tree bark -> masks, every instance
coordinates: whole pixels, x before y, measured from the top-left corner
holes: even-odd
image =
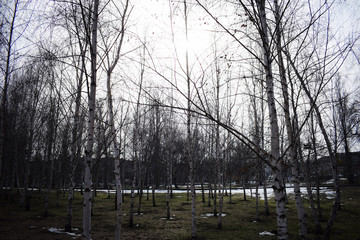
[[[98,14],[99,0],[94,0],[94,6],[92,18],[93,22],[92,24],[91,43],[90,47],[91,57],[91,79],[89,99],[89,111],[87,135],[87,143],[85,153],[86,157],[85,168],[84,192],[83,207],[83,231],[82,236],[84,240],[91,240],[91,202],[92,176],[91,172],[93,151],[94,133],[95,108],[96,96],[97,69],[97,41],[98,19]]]
[[[282,22],[280,16],[280,9],[277,0],[274,0],[275,10],[274,14],[275,16],[276,26],[275,30],[276,36],[276,44],[279,70],[281,82],[283,98],[284,100],[283,106],[285,117],[285,121],[288,140],[290,145],[289,150],[291,165],[292,176],[292,180],[294,187],[295,199],[298,218],[299,226],[299,239],[306,239],[307,233],[307,228],[306,223],[305,212],[302,201],[301,197],[300,184],[300,180],[298,168],[298,162],[296,158],[296,150],[293,137],[294,137],[293,128],[291,121],[290,112],[289,97],[288,88],[284,63],[282,55],[282,46],[281,42],[282,28]]]
[[[112,96],[111,85],[111,72],[108,68],[107,81],[107,90],[108,108],[109,120],[111,135],[111,139],[113,144],[114,158],[114,168],[115,166],[114,172],[115,176],[116,196],[116,207],[117,211],[116,214],[116,218],[115,239],[117,240],[121,239],[121,235],[122,213],[122,190],[121,179],[120,172],[121,174],[120,163],[120,154],[119,145],[117,141],[113,110]]]
[[[288,235],[286,209],[285,197],[284,190],[284,186],[282,180],[282,159],[280,159],[280,152],[279,131],[276,106],[275,104],[274,89],[274,81],[272,73],[270,48],[268,35],[267,30],[268,28],[265,10],[265,0],[260,0],[256,2],[258,8],[261,27],[261,29],[259,32],[261,36],[263,48],[263,64],[266,74],[266,88],[268,104],[270,122],[271,140],[271,162],[274,178],[274,184],[273,186],[276,204],[277,221],[278,233],[278,239],[287,239]]]

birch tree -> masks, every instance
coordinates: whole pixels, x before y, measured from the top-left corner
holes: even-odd
[[[79,8],[75,4],[71,4],[69,11],[68,16],[65,16],[66,24],[70,38],[74,33],[75,37],[74,40],[79,49],[79,57],[77,57],[76,51],[72,48],[73,53],[72,62],[75,67],[76,84],[74,88],[75,90],[75,104],[73,116],[73,123],[71,133],[71,143],[70,150],[71,154],[69,160],[69,184],[68,203],[66,221],[65,227],[65,231],[72,232],[73,205],[75,182],[74,176],[76,167],[80,157],[81,141],[82,137],[81,124],[80,113],[81,115],[81,108],[82,90],[84,83],[85,79],[88,79],[87,73],[85,68],[86,60],[86,53],[88,49],[89,42],[87,40],[83,41],[82,39],[85,38],[85,40],[87,35],[83,36],[84,31],[81,31],[80,26],[83,26],[86,30],[88,26],[81,24],[87,21],[82,21],[78,19],[79,12]],[[72,27],[74,31],[71,31]],[[71,43],[70,46],[74,46]]]
[[[121,14],[120,31],[115,39],[119,39],[111,45],[117,45],[115,52],[114,58],[111,60],[109,55],[110,50],[107,44],[105,44],[106,51],[108,54],[106,55],[107,61],[106,71],[107,75],[107,92],[108,108],[108,112],[110,128],[110,138],[112,142],[113,146],[113,155],[115,163],[115,167],[114,171],[115,175],[116,197],[117,208],[116,220],[115,239],[121,239],[122,210],[122,188],[121,179],[120,172],[121,174],[120,163],[120,147],[117,140],[117,136],[115,126],[114,116],[113,103],[111,80],[111,76],[119,60],[124,37],[125,33],[125,29],[127,17],[127,13],[130,1],[126,0],[123,6],[123,10]]]
[[[144,77],[144,72],[145,70],[143,62],[141,61],[140,73],[139,86],[137,94],[137,100],[135,108],[133,134],[133,177],[131,189],[130,209],[129,216],[129,227],[133,227],[134,204],[135,198],[135,191],[137,175],[137,166],[139,162],[140,142],[139,140],[140,136],[140,125],[141,121],[140,110],[140,103]],[[145,56],[142,56],[143,60],[145,59]],[[144,48],[145,50],[145,46],[144,44]]]
[[[276,35],[275,39],[277,52],[279,72],[284,102],[283,107],[285,115],[285,122],[288,141],[289,147],[289,152],[291,164],[292,177],[294,186],[295,199],[298,217],[299,223],[299,236],[301,239],[305,239],[307,235],[307,229],[306,225],[305,212],[302,201],[301,197],[300,186],[300,179],[298,169],[297,167],[298,163],[296,157],[296,148],[294,142],[294,135],[293,131],[294,127],[292,126],[290,114],[290,106],[287,80],[286,77],[286,71],[283,58],[282,49],[282,25],[283,25],[281,16],[283,16],[277,0],[275,0],[274,3],[275,8],[274,15],[276,23],[275,33]]]
[[[87,131],[87,141],[85,153],[86,154],[85,171],[85,186],[83,208],[83,234],[82,232],[83,239],[90,240],[91,238],[91,189],[92,179],[91,172],[93,151],[94,131],[95,110],[96,94],[97,70],[97,43],[98,21],[99,0],[94,0],[93,12],[92,13],[91,43],[90,47],[91,71],[91,78],[88,107],[89,111]]]
[[[263,50],[263,66],[265,70],[266,74],[266,84],[267,100],[269,112],[271,135],[271,164],[273,168],[274,182],[273,188],[274,190],[276,205],[277,220],[278,232],[278,239],[287,239],[288,237],[287,221],[285,205],[285,197],[284,188],[283,184],[281,180],[282,164],[282,160],[280,158],[280,142],[278,120],[277,111],[275,102],[274,91],[274,82],[272,70],[271,59],[271,55],[270,44],[268,34],[268,26],[265,9],[265,1],[256,1],[256,7],[258,8],[259,20],[258,26],[262,44]]]
[[[186,49],[185,56],[185,64],[187,84],[187,141],[187,157],[189,164],[189,174],[191,194],[191,214],[192,218],[191,229],[191,238],[194,239],[197,237],[196,228],[196,198],[195,187],[194,170],[195,172],[194,165],[195,165],[194,160],[192,156],[192,150],[191,127],[191,90],[190,92],[191,86],[191,79],[189,67],[189,62],[188,49]],[[184,15],[185,33],[185,37],[187,43],[188,41],[188,7],[187,2],[188,1],[184,0]]]

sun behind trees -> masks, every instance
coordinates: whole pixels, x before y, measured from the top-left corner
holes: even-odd
[[[253,221],[271,223],[271,232],[279,239],[318,237],[322,235],[327,239],[334,234],[333,225],[338,226],[336,216],[352,204],[343,186],[359,182],[359,102],[356,97],[359,92],[358,37],[357,20],[347,19],[354,22],[352,30],[346,23],[340,24],[339,13],[360,8],[354,1],[250,1],[206,1],[196,0],[135,2],[128,0],[116,1],[84,0],[37,2],[10,0],[1,4],[1,114],[0,135],[1,195],[12,203],[16,200],[27,212],[42,205],[41,218],[52,218],[54,204],[63,209],[63,232],[82,232],[83,239],[92,239],[93,219],[98,223],[98,216],[112,218],[111,230],[116,239],[127,238],[131,229],[135,232],[158,221],[165,221],[168,228],[180,227],[185,229],[183,235],[195,239],[206,235],[204,225],[209,224],[225,234],[232,225],[227,219],[243,219],[239,211],[245,205],[253,216]],[[333,204],[324,198],[323,188],[331,186],[334,192]],[[147,223],[150,214],[157,217]],[[79,206],[80,193],[83,200]]]

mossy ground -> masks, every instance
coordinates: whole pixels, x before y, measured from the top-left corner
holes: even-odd
[[[243,196],[239,194],[232,197],[233,204],[229,204],[229,197],[225,196],[223,212],[227,215],[223,217],[223,229],[217,229],[217,217],[205,217],[204,214],[213,212],[213,201],[211,207],[201,201],[201,194],[197,198],[197,229],[198,239],[276,239],[276,236],[260,236],[259,233],[264,231],[276,232],[276,223],[275,204],[274,200],[270,198],[270,216],[264,216],[264,202],[260,200],[260,219],[256,221],[255,204],[255,198],[248,197],[247,201],[243,201]],[[44,200],[34,191],[32,195],[30,211],[24,211],[24,207],[18,205],[20,195],[16,195],[14,203],[10,203],[3,190],[0,199],[0,239],[75,239],[67,234],[55,234],[48,231],[49,227],[64,228],[67,209],[67,196],[61,195],[60,205],[56,208],[56,192],[51,193],[49,201],[49,215],[44,218]],[[171,220],[163,220],[166,216],[166,194],[156,194],[156,207],[153,207],[151,197],[147,201],[145,193],[142,202],[141,215],[134,215],[134,228],[129,228],[129,210],[130,200],[129,195],[125,195],[123,223],[123,239],[190,239],[191,225],[191,202],[186,200],[186,194],[175,194],[171,201]],[[360,239],[360,187],[343,187],[341,191],[342,202],[342,209],[338,212],[332,233],[331,239]],[[92,221],[92,239],[113,239],[115,227],[116,212],[114,208],[114,195],[109,199],[106,193],[99,192],[95,199]],[[289,239],[297,239],[298,228],[296,211],[293,199],[290,195],[287,207]],[[75,196],[73,227],[78,228],[77,234],[81,234],[82,222],[82,195],[77,192]],[[309,206],[309,202],[305,199],[305,206],[307,213],[308,239],[322,239],[322,235],[316,234]],[[332,202],[323,195],[321,202],[324,218],[321,223],[324,230],[329,215]],[[138,199],[135,199],[135,210],[137,210]]]

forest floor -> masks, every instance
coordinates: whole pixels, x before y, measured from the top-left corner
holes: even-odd
[[[56,207],[56,195],[55,191],[50,195],[48,216],[44,218],[44,201],[37,191],[32,193],[30,211],[25,211],[23,206],[19,206],[19,195],[15,195],[14,204],[6,196],[3,190],[0,197],[0,240],[8,240],[35,239],[39,240],[50,239],[81,239],[82,217],[82,195],[77,192],[75,196],[73,225],[75,229],[71,235],[62,232],[64,227],[67,210],[67,197],[61,193],[60,205]],[[224,197],[224,209],[223,226],[221,230],[217,229],[217,217],[212,216],[214,205],[213,200],[209,208],[207,198],[203,204],[201,194],[197,196],[197,229],[198,239],[276,239],[276,235],[263,235],[259,233],[270,234],[276,233],[276,216],[274,199],[269,200],[271,216],[264,216],[264,202],[260,200],[260,219],[256,219],[255,199],[248,196],[245,202],[242,194],[232,195],[232,204],[229,203],[229,196]],[[147,201],[145,193],[142,200],[141,215],[134,215],[134,228],[129,228],[129,210],[130,200],[129,195],[125,195],[122,239],[190,239],[191,225],[191,201],[187,201],[186,194],[178,193],[170,200],[171,214],[171,219],[166,221],[166,194],[156,194],[156,204],[154,208],[151,196]],[[331,239],[360,239],[360,186],[347,186],[341,188],[341,209],[338,213],[332,231]],[[114,208],[114,194],[109,199],[106,193],[97,193],[94,204],[92,222],[92,239],[114,239],[116,212]],[[297,239],[298,228],[296,211],[293,196],[290,195],[287,207],[289,239]],[[322,235],[316,235],[308,200],[304,199],[307,212],[308,239],[322,239]],[[324,230],[329,216],[332,200],[322,194],[321,204],[323,217],[321,224]],[[135,199],[135,211],[137,211],[138,203],[138,198]]]

